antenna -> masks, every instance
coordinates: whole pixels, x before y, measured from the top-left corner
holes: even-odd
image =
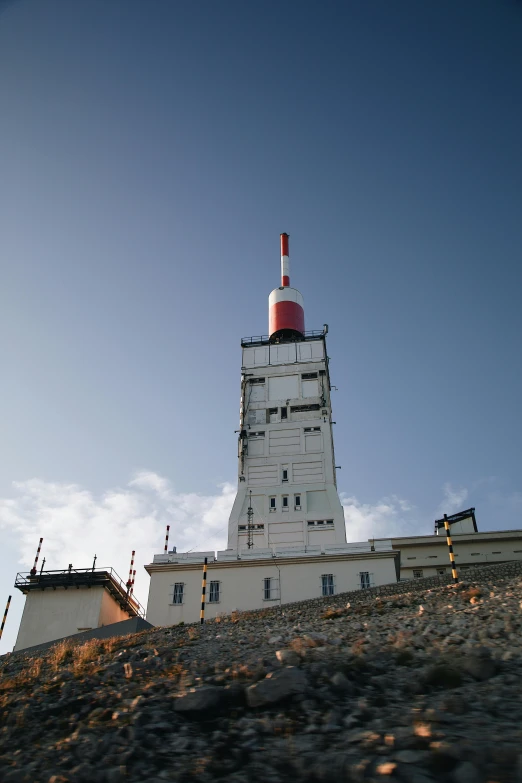
[[[31,569],[30,573],[31,577],[36,575],[36,568],[40,553],[43,540],[43,538],[40,538],[35,559],[33,568]]]
[[[254,546],[253,539],[253,517],[252,498],[252,494],[250,490],[249,497],[249,506],[247,510],[247,534],[248,532],[247,541],[247,546],[249,550]]]
[[[164,553],[167,554],[168,550],[168,543],[169,537],[170,525],[167,525],[166,529],[166,533],[164,549]]]
[[[45,565],[46,560],[45,556],[42,561],[40,572],[40,576],[42,575],[43,569]]]
[[[92,568],[92,571],[94,571],[97,558],[97,557],[96,553],[94,556]]]

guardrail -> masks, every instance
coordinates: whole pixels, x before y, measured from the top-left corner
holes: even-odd
[[[254,336],[241,338],[241,346],[272,344],[282,344],[292,342],[299,342],[302,340],[284,340],[274,343],[270,341],[269,335],[263,335],[259,336]],[[303,333],[303,341],[316,339],[325,335],[325,330],[310,330]]]

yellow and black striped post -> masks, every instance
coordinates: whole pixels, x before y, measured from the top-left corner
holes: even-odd
[[[446,535],[452,571],[452,575],[454,584],[457,584],[459,581],[456,567],[455,558],[453,551],[453,547],[450,532],[450,528],[446,513],[444,515],[444,524],[446,532]]]
[[[1,639],[6,620],[6,619],[9,609],[12,596],[9,596],[8,599],[3,618],[0,628],[0,639]]]
[[[202,587],[201,607],[200,614],[200,625],[204,624],[205,603],[206,591],[207,569],[207,557],[205,557],[204,562],[203,570]]]

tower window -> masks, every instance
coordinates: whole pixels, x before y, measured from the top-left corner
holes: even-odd
[[[281,419],[282,421],[287,419],[287,407],[282,407],[281,410]]]
[[[282,499],[282,507],[283,511],[288,511],[289,507],[288,502],[288,496],[283,496]]]
[[[270,512],[275,512],[276,510],[276,497],[270,497],[270,501],[269,505],[270,509]]]
[[[330,596],[334,595],[334,574],[323,574],[321,577],[321,581],[322,595],[325,596]]]
[[[319,376],[317,372],[311,372],[309,373],[303,373],[301,376],[302,380],[308,380],[315,379]]]
[[[173,599],[172,604],[183,604],[184,594],[184,583],[175,583],[173,587],[174,587],[173,594]]]
[[[287,482],[288,480],[288,469],[282,469],[282,480],[283,482]]]
[[[304,430],[305,433],[320,432],[322,428],[318,427],[305,427]]]
[[[253,378],[249,380],[251,384],[264,384],[265,382],[265,378]]]
[[[294,501],[294,505],[296,510],[300,510],[301,506],[301,496],[299,495],[295,495]]]

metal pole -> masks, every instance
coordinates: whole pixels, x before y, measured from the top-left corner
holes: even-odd
[[[449,556],[452,569],[452,575],[454,584],[458,584],[459,580],[456,567],[455,558],[453,551],[453,547],[450,532],[450,526],[446,514],[444,514],[444,524],[446,532],[447,544],[448,544]]]
[[[170,525],[167,525],[166,529],[166,533],[164,549],[164,553],[167,554],[168,550],[168,545],[169,535]]]
[[[41,567],[40,572],[40,576],[42,575],[43,569],[45,565],[46,559],[47,558],[43,558]]]
[[[3,618],[0,628],[0,640],[2,637],[3,631],[5,624],[11,601],[12,596],[9,596],[8,599]]]
[[[200,624],[202,625],[204,624],[205,602],[206,589],[207,573],[207,558],[205,556],[203,569],[202,588],[201,608],[200,615]]]
[[[127,595],[128,593],[129,595],[132,584],[133,567],[134,563],[135,550],[133,550],[131,556],[129,576],[126,586],[127,586]]]
[[[40,553],[43,540],[43,538],[40,538],[34,563],[34,565],[30,572],[31,576],[35,576],[36,574],[36,568]]]
[[[95,566],[97,558],[97,556],[95,553],[93,561],[92,570],[93,571],[95,570]]]
[[[254,544],[253,539],[253,512],[251,496],[251,492],[250,490],[249,502],[249,506],[247,510],[247,545],[248,549],[252,548]]]

